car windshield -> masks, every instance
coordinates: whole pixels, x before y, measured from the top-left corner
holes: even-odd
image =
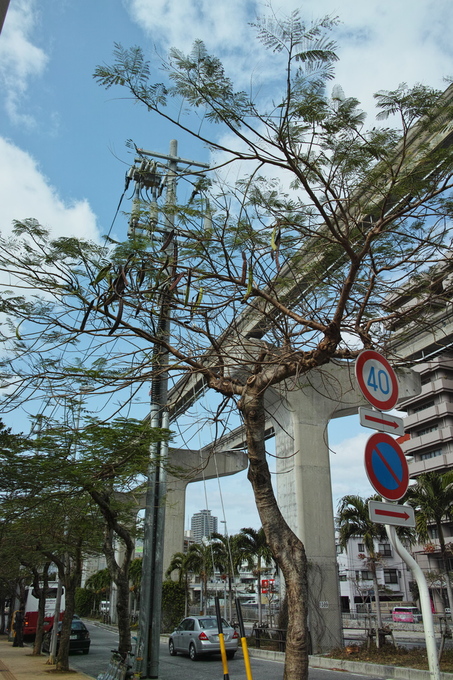
[[[80,620],[74,619],[76,620],[73,619],[71,623],[71,630],[85,630],[86,628],[85,624]],[[62,622],[61,620],[58,624],[58,630],[61,631],[62,626]]]
[[[79,620],[73,620],[71,625],[71,629],[74,630],[85,630],[86,628],[84,624]]]
[[[217,620],[214,618],[207,618],[205,619],[199,619],[199,625],[201,629],[217,629]],[[222,626],[228,628],[229,624],[223,619],[222,620]]]

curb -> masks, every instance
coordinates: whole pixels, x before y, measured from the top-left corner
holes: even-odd
[[[373,664],[346,660],[332,659],[324,657],[310,656],[309,666],[315,668],[322,668],[332,670],[339,670],[384,678],[391,678],[397,680],[431,680],[431,675],[429,671],[404,667],[399,667],[380,664]],[[440,674],[441,680],[453,680],[453,674],[442,672]]]
[[[404,667],[399,667],[381,664],[376,664],[345,660],[330,658],[322,656],[309,655],[309,667],[335,671],[346,671],[358,674],[388,679],[403,680],[431,680],[431,675],[429,671]],[[249,647],[249,656],[251,657],[283,662],[284,658],[284,653],[275,651],[254,649]],[[453,673],[440,672],[441,680],[453,680]]]

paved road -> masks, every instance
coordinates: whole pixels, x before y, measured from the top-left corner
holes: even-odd
[[[87,620],[83,620],[90,632],[91,642],[89,655],[85,655],[74,653],[70,655],[69,659],[71,668],[81,671],[96,679],[100,672],[106,672],[111,655],[111,650],[117,648],[118,644],[118,632],[95,625]]]
[[[202,658],[193,663],[188,657],[178,655],[171,658],[166,644],[161,644],[159,671],[159,680],[221,680],[223,680],[223,669],[220,656]],[[81,671],[95,679],[99,673],[106,671],[111,654],[110,650],[116,647],[118,642],[118,636],[116,632],[85,622],[90,630],[91,640],[90,654],[86,655],[72,654],[70,658],[70,666],[76,670]],[[251,659],[252,673],[254,678],[261,680],[283,680],[283,663],[258,659]],[[372,680],[369,676],[362,676],[354,674],[316,669],[310,669],[310,680]],[[238,654],[234,659],[228,662],[230,680],[247,680],[242,655]]]

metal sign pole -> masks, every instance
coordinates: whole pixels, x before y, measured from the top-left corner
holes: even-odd
[[[434,623],[428,586],[422,570],[410,553],[404,547],[400,541],[396,533],[395,527],[388,525],[384,525],[390,541],[397,553],[410,568],[418,586],[424,628],[429,669],[431,680],[440,680],[440,673],[434,629]]]

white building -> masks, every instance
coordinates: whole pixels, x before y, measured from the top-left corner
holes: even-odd
[[[337,543],[337,559],[339,574],[341,603],[343,612],[360,613],[371,611],[374,598],[374,589],[371,571],[367,569],[364,546],[361,539],[357,537],[349,540],[347,551],[343,551]],[[389,542],[375,543],[375,549],[380,555],[380,562],[377,566],[377,578],[379,586],[379,593],[383,611],[386,606],[390,610],[395,606],[394,602],[411,601],[413,597],[410,590],[411,574],[406,565],[394,551]]]
[[[211,510],[205,509],[199,512],[194,514],[191,519],[191,531],[192,537],[195,543],[201,543],[203,538],[209,538],[213,533],[217,533],[218,529],[218,518],[214,516],[211,516]]]

